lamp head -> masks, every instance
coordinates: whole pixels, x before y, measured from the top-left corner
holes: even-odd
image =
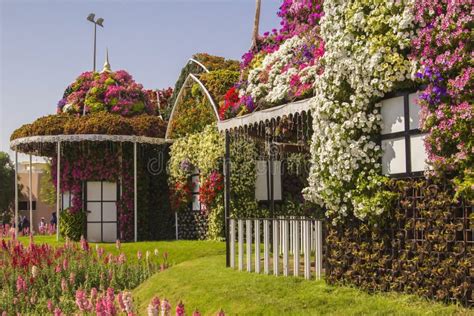
[[[102,18],[98,18],[96,22],[96,24],[102,27],[103,27],[103,25],[104,19]]]
[[[94,23],[95,21],[94,22],[95,14],[93,13],[91,13],[87,16],[87,20]]]

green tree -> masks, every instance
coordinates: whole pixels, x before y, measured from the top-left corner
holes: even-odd
[[[40,193],[39,195],[41,200],[51,206],[54,206],[56,203],[56,189],[53,183],[53,181],[51,173],[51,163],[48,163],[44,169],[43,173],[40,180]]]
[[[0,216],[3,221],[9,221],[11,217],[12,210],[14,202],[15,190],[15,172],[13,164],[10,159],[9,155],[4,152],[0,152]]]

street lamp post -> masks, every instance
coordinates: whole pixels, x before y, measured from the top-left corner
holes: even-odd
[[[99,25],[101,27],[103,27],[104,18],[97,18],[99,19],[95,20],[95,15],[94,13],[90,13],[86,19],[94,24],[94,43],[93,62],[93,72],[97,71],[96,70],[96,37],[97,25]],[[85,115],[86,111],[85,106],[85,104],[83,110],[83,115]]]

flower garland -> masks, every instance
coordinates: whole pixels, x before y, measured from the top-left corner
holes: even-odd
[[[472,40],[470,32],[474,21],[472,1],[465,0],[457,1],[450,1],[418,0],[415,6],[416,22],[421,26],[412,42],[413,48],[411,58],[420,64],[420,71],[417,75],[426,86],[420,97],[419,103],[422,109],[421,121],[422,129],[428,133],[425,138],[425,144],[429,159],[435,175],[440,176],[453,175],[458,194],[474,200],[474,172],[472,167],[474,163],[472,132],[474,128],[473,87],[474,68],[472,66]]]
[[[376,101],[383,97],[386,93],[401,87],[406,80],[411,78],[412,65],[405,55],[413,35],[413,0],[393,1],[384,2],[369,0],[341,0],[324,2],[324,16],[321,21],[321,35],[325,43],[324,72],[315,82],[315,97],[312,102],[313,128],[314,132],[311,146],[312,164],[309,179],[309,187],[305,189],[305,198],[327,208],[327,215],[336,221],[352,212],[360,219],[367,219],[383,213],[394,198],[393,194],[383,188],[386,178],[380,176],[381,168],[379,161],[381,156],[381,147],[375,143],[375,138],[380,132],[382,121],[379,108]]]

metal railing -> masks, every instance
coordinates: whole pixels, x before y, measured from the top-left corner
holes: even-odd
[[[228,250],[229,266],[240,271],[260,273],[263,263],[263,273],[270,274],[270,270],[274,275],[295,276],[303,276],[307,279],[311,279],[313,275],[318,281],[322,274],[323,254],[322,221],[303,217],[279,217],[277,218],[256,218],[228,219],[229,235]]]

